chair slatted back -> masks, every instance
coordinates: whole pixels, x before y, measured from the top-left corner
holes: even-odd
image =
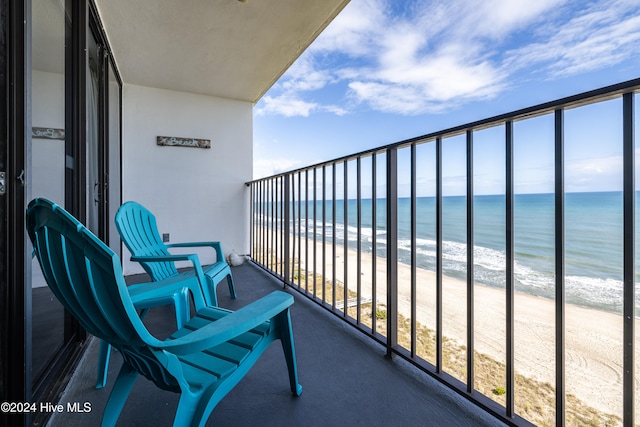
[[[121,351],[125,360],[141,374],[153,381],[161,388],[169,390],[179,390],[176,378],[167,371],[158,357],[165,358],[174,356],[152,350],[149,345],[157,341],[146,329],[135,309],[127,291],[119,260],[116,254],[65,210],[47,199],[34,199],[29,205],[27,212],[27,229],[45,278],[52,292],[87,332],[110,343]]]
[[[143,206],[136,202],[130,201],[125,203],[118,209],[115,219],[116,227],[125,245],[133,256],[166,256],[170,255],[167,246],[163,242],[158,230],[155,216]],[[140,262],[145,271],[149,274],[153,281],[158,281],[176,275],[178,272],[174,262]]]

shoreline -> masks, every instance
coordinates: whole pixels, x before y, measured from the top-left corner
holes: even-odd
[[[565,303],[565,390],[601,412],[622,416],[623,315]],[[518,291],[514,291],[514,369],[517,373],[555,386],[555,300]],[[473,288],[474,296],[474,349],[504,364],[506,357],[506,290],[475,283]],[[466,346],[467,284],[465,280],[442,276],[443,302],[442,335]],[[436,274],[432,271],[416,268],[416,322],[435,331],[435,300]],[[344,277],[344,246],[336,242],[336,257],[334,258],[331,242],[326,242],[325,280],[331,280],[334,260],[336,264],[336,280],[346,283],[349,290],[355,291],[357,284],[357,250],[347,249],[348,274]],[[398,310],[403,316],[410,318],[411,266],[398,262]],[[373,263],[373,254],[361,251],[361,297],[370,298]],[[376,256],[377,304],[386,304],[386,258]],[[317,256],[316,265],[317,274],[322,275],[322,240],[315,244]],[[310,265],[307,269],[302,259],[301,268],[313,273],[313,239],[308,239]],[[637,317],[636,342],[640,342],[640,324]],[[640,373],[640,357],[636,357],[636,368]],[[636,393],[636,406],[640,405],[640,393]],[[516,401],[516,408],[524,403]]]

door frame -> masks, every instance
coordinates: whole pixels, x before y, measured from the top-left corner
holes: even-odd
[[[0,349],[0,381],[2,385],[2,401],[29,401],[32,395],[31,360],[31,295],[25,284],[30,282],[30,273],[25,263],[28,248],[25,224],[25,209],[28,190],[25,185],[29,172],[26,167],[30,120],[30,111],[28,104],[31,72],[30,55],[25,54],[30,48],[30,29],[31,1],[2,0],[2,9],[4,13],[3,32],[3,53],[2,88],[7,102],[1,106],[3,127],[0,142],[0,166],[6,174],[5,183],[6,193],[0,196],[0,217],[4,238],[0,239],[0,252],[2,256],[0,280],[2,313]],[[0,413],[5,425],[19,421],[11,418],[9,414]]]
[[[31,40],[32,10],[31,0],[0,0],[0,99],[7,99],[0,107],[0,172],[5,172],[6,193],[0,195],[0,304],[0,402],[57,402],[85,348],[86,332],[65,312],[64,345],[48,366],[47,372],[34,382],[32,370],[32,350],[31,248],[26,231],[26,206],[31,197]],[[86,89],[86,43],[90,20],[90,10],[104,36],[93,0],[63,0],[71,23],[66,35],[65,64],[65,208],[81,221],[86,222]],[[0,425],[40,425],[46,422],[46,414],[11,414],[0,412]],[[117,75],[121,98],[122,81]],[[113,60],[109,58],[109,64],[117,71]]]

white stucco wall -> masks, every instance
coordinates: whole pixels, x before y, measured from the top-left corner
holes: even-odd
[[[156,217],[160,233],[170,233],[171,242],[220,240],[226,256],[233,251],[239,254],[247,253],[249,246],[249,189],[243,184],[252,179],[252,103],[131,85],[124,85],[123,93],[123,201],[134,200],[146,206]],[[157,146],[156,136],[168,136],[211,139],[211,149]],[[139,265],[129,261],[130,253],[123,248],[124,274],[135,274],[143,271]],[[203,265],[213,261],[213,252],[209,250],[197,250]]]

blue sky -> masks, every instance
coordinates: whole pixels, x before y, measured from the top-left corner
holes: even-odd
[[[328,160],[634,78],[640,77],[640,0],[598,0],[590,1],[544,0],[423,1],[353,0],[254,107],[254,176],[258,178]],[[566,191],[613,190],[621,185],[621,133],[619,129],[621,102],[617,101],[566,112]],[[544,192],[552,190],[553,149],[549,142],[550,118],[544,117],[516,125],[517,192]],[[501,132],[486,130],[475,136],[475,190],[479,194],[504,191],[500,172]],[[455,165],[464,164],[464,153],[455,140],[445,140],[444,154],[451,167],[446,166],[445,193],[456,194],[462,191],[463,176]],[[425,171],[423,193],[430,193],[430,175]]]

